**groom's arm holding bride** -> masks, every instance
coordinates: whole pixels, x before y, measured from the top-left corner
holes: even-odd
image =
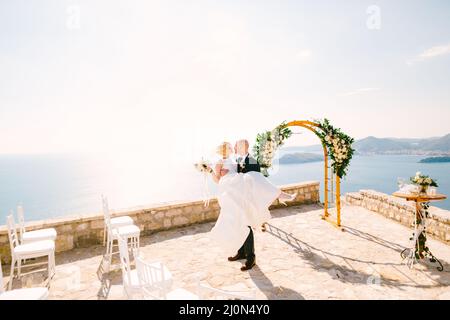
[[[258,163],[256,159],[249,155],[246,159],[245,164],[245,165],[242,171],[243,173],[255,171],[256,172],[261,172],[261,168],[259,163]]]

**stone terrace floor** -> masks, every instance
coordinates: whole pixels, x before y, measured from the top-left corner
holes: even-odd
[[[266,233],[255,232],[257,266],[248,272],[240,272],[241,262],[228,262],[218,247],[213,246],[207,236],[214,223],[208,223],[159,233],[141,238],[141,253],[147,260],[159,260],[166,264],[174,278],[174,288],[180,287],[190,290],[195,290],[198,279],[205,281],[214,287],[238,290],[257,289],[256,298],[263,299],[450,299],[450,246],[430,238],[428,243],[431,250],[443,263],[445,271],[439,272],[431,263],[423,262],[410,269],[403,264],[399,252],[408,245],[412,230],[389,219],[360,207],[344,206],[342,212],[345,233],[319,218],[323,210],[318,204],[273,210],[273,218]],[[95,247],[74,250],[56,255],[57,270],[50,287],[50,299],[124,299],[120,268],[116,263],[115,271],[101,274],[103,246]],[[15,280],[15,287],[34,285],[37,280],[35,276],[24,276],[22,281]]]

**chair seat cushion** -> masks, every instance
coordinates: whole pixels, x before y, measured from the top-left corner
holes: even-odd
[[[48,289],[44,287],[37,287],[35,288],[29,288],[19,289],[3,292],[5,293],[0,294],[0,300],[44,300],[48,298]]]
[[[44,240],[55,240],[57,236],[57,231],[53,228],[49,228],[45,229],[37,230],[25,232],[22,237],[22,241],[25,243]]]
[[[111,227],[117,227],[130,225],[134,224],[134,222],[132,218],[128,216],[122,216],[113,218],[110,219]]]
[[[14,248],[14,252],[17,254],[27,254],[40,253],[40,252],[44,253],[54,251],[55,247],[55,245],[54,241],[50,240],[44,240],[42,241],[38,241],[20,245]]]
[[[140,232],[140,228],[135,225],[127,225],[129,226],[124,226],[116,228],[115,227],[112,231],[114,237],[117,238],[118,235],[122,236],[120,237],[139,236]]]
[[[195,294],[189,291],[182,288],[178,288],[168,293],[167,294],[166,296],[167,300],[199,300],[199,297]]]

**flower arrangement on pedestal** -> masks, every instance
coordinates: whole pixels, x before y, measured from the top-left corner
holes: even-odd
[[[334,173],[341,178],[347,174],[347,170],[353,155],[354,151],[352,144],[355,140],[349,136],[341,131],[341,129],[333,127],[327,118],[322,121],[318,121],[319,127],[321,130],[317,132],[317,134],[321,140],[323,145],[327,147],[328,154],[332,161],[331,165]]]
[[[273,158],[277,149],[285,143],[283,142],[292,135],[292,131],[288,128],[285,122],[283,122],[274,129],[272,131],[268,131],[258,134],[257,133],[256,142],[253,148],[253,155],[261,167],[261,172],[267,177],[269,177],[268,170],[272,165]]]
[[[430,187],[438,187],[438,185],[435,180],[426,175],[424,175],[419,171],[418,173],[417,171],[415,176],[410,178],[410,181],[414,184],[419,186],[420,188],[420,192],[422,193],[426,193],[429,186]]]

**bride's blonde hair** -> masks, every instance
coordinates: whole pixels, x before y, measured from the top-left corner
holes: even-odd
[[[224,142],[217,146],[216,151],[217,154],[224,158],[228,158],[233,152],[233,149],[230,143],[228,142]]]

